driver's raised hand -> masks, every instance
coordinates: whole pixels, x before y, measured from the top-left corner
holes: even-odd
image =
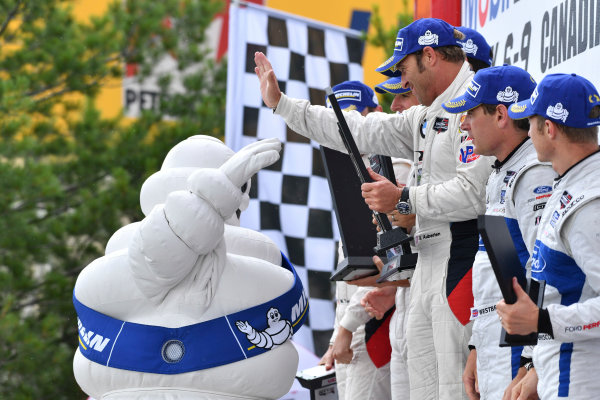
[[[281,96],[281,92],[274,72],[270,62],[262,52],[255,52],[254,58],[256,66],[255,70],[260,82],[260,89],[263,101],[269,108],[276,108]]]

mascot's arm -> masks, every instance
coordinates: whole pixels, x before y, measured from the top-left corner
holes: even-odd
[[[208,255],[212,259],[210,252],[216,251],[225,253],[225,248],[222,244],[224,229],[224,221],[237,210],[242,200],[241,186],[259,170],[277,161],[281,144],[277,139],[266,139],[247,146],[234,155],[220,169],[199,169],[188,178],[188,191],[179,191],[169,194],[165,204],[156,206],[140,225],[132,240],[129,250],[131,268],[139,288],[149,298],[160,301],[167,295],[170,290],[185,278],[205,280],[211,279],[211,268],[206,268],[198,274],[190,274],[196,265],[200,257]],[[206,282],[198,282],[198,286],[205,287]],[[222,263],[213,259],[211,264]]]
[[[258,347],[263,348],[271,348],[273,345],[273,341],[270,335],[265,332],[259,331],[254,330],[247,335],[248,340],[252,343]]]

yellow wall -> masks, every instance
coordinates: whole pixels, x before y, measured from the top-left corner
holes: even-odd
[[[372,11],[372,5],[378,5],[383,23],[385,27],[391,27],[397,24],[397,15],[407,11],[403,9],[403,2],[399,0],[372,0],[368,1],[360,0],[329,1],[319,0],[263,0],[266,6],[343,27],[349,27],[353,10]],[[120,80],[111,79],[107,81],[97,100],[97,104],[107,118],[115,116],[122,110],[122,85]],[[363,61],[365,83],[371,87],[385,80],[383,76],[373,70],[391,55],[393,49],[381,50],[368,45],[365,49]],[[84,22],[94,15],[100,15],[105,12],[111,0],[76,0],[72,3],[76,18]],[[413,2],[409,0],[409,8]],[[412,9],[408,11],[412,14]]]
[[[107,79],[102,90],[99,94],[96,104],[102,112],[105,117],[110,118],[119,114],[122,110],[122,81],[119,79]],[[72,2],[73,6],[73,11],[76,18],[82,22],[88,21],[91,16],[101,15],[107,10],[108,6],[112,0],[76,0]]]
[[[372,5],[378,5],[384,27],[391,27],[397,24],[397,15],[405,12],[402,0],[372,0],[368,1],[360,0],[329,1],[323,0],[303,0],[299,1],[289,0],[265,0],[266,6],[309,18],[344,27],[349,27],[353,10],[366,11],[372,11]],[[385,80],[384,76],[373,70],[392,55],[393,49],[382,50],[368,45],[365,49],[365,53],[363,58],[364,82],[371,87]],[[412,7],[412,1],[408,1],[409,7]],[[412,15],[412,8],[408,12]]]

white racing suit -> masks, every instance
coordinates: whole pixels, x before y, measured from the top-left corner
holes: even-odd
[[[528,138],[510,154],[503,163],[496,162],[486,187],[486,215],[504,216],[523,267],[525,267],[532,251],[538,226],[546,202],[552,193],[553,179],[556,175],[549,164],[540,163],[532,143]],[[496,303],[502,299],[502,295],[485,248],[480,238],[479,248],[473,268],[473,284],[474,306],[471,312],[471,319],[474,320],[470,344],[477,349],[477,371],[478,385],[481,399],[501,399],[505,390],[515,376],[519,368],[523,347],[499,347],[501,325],[496,311]]]
[[[547,400],[564,398],[585,400],[597,398],[600,391],[600,381],[595,363],[600,357],[600,253],[598,249],[600,234],[600,182],[597,177],[600,166],[600,153],[596,152],[575,165],[555,181],[553,193],[545,207],[532,256],[531,269],[533,278],[546,281],[543,307],[547,309],[552,332],[540,333],[538,343],[533,352],[533,362],[539,379],[537,388],[540,399]]]
[[[335,331],[332,339],[333,343],[340,325],[353,333],[351,345],[353,356],[351,363],[347,364],[336,363],[336,377],[339,399],[351,400],[355,399],[374,400],[383,400],[391,398],[390,389],[390,363],[377,368],[372,361],[366,349],[365,324],[371,319],[359,302],[372,287],[358,287],[342,282],[336,282],[336,291],[337,301]]]
[[[390,343],[392,348],[392,352],[390,364],[391,386],[392,400],[406,400],[410,398],[410,389],[408,373],[407,358],[406,330],[407,312],[410,300],[410,289],[407,287],[398,287],[396,293],[395,300],[396,312],[392,315],[389,328]]]
[[[470,325],[466,326],[472,301],[470,270],[477,247],[476,216],[484,212],[485,182],[491,170],[490,158],[474,156],[472,144],[466,133],[459,132],[460,115],[448,114],[440,105],[464,92],[473,75],[466,61],[453,82],[429,107],[415,106],[399,114],[371,113],[364,118],[357,112],[348,112],[344,114],[360,152],[380,154],[413,159],[416,173],[415,185],[410,188],[410,201],[417,218],[416,246],[419,252],[419,260],[411,285],[411,300],[407,324],[408,364],[412,399],[451,399],[466,398],[461,378],[468,351]],[[281,115],[292,130],[335,150],[344,151],[343,143],[337,129],[337,121],[333,111],[319,106],[311,106],[308,101],[292,99],[282,95],[275,113]],[[455,306],[456,317],[448,304]]]
[[[410,393],[410,388],[408,375],[406,333],[406,323],[408,315],[408,310],[410,302],[410,287],[399,287],[396,289],[395,302],[396,310],[391,318],[389,328],[389,334],[392,351],[390,364],[391,382],[391,390],[392,400],[400,400],[409,399]],[[401,159],[392,159],[394,163],[394,167],[397,180],[401,183],[405,182],[406,186],[414,185],[412,179],[414,176],[412,167],[406,172],[402,171]],[[414,226],[410,233],[414,235]],[[416,248],[412,248],[412,252],[416,252]]]

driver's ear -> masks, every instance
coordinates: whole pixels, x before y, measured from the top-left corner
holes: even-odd
[[[423,50],[423,55],[422,59],[424,58],[430,65],[434,65],[437,60],[437,54],[434,49],[428,46],[426,46]]]

